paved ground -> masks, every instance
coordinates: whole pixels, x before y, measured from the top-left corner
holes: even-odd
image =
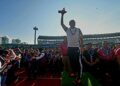
[[[50,74],[46,74],[41,76],[36,77],[38,78],[32,79],[28,79],[24,71],[21,71],[21,75],[20,73],[19,76],[17,80],[15,81],[14,82],[11,86],[61,86],[61,75],[54,75],[54,76]]]

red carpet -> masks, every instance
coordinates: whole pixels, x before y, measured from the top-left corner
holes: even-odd
[[[14,83],[10,86],[61,86],[61,79],[60,75],[57,75],[53,76],[50,74],[46,74],[42,76],[38,77],[35,79],[27,80],[27,77],[25,72],[23,71],[21,71],[18,73],[19,77],[15,82],[14,80]]]

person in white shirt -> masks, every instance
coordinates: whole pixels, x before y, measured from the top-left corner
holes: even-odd
[[[80,79],[82,74],[80,69],[82,68],[82,65],[80,65],[81,63],[81,58],[79,58],[80,54],[82,54],[83,39],[83,37],[82,33],[80,29],[75,27],[75,20],[70,20],[69,25],[70,25],[69,29],[66,25],[64,25],[63,17],[66,12],[64,8],[63,7],[63,11],[62,9],[59,13],[61,13],[61,25],[64,30],[65,31],[67,35],[68,47],[68,55],[70,60],[70,64],[72,69],[72,74],[71,72],[70,76],[77,76],[75,77],[78,79],[74,80],[78,82],[76,83],[80,83]]]

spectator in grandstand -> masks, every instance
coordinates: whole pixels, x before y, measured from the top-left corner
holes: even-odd
[[[21,51],[21,55],[20,66],[23,70],[24,68],[27,73],[28,79],[31,79],[32,75],[32,73],[34,69],[32,70],[30,69],[34,68],[30,65],[33,65],[31,64],[35,62],[31,60],[34,59],[34,55],[36,54],[33,53],[33,49],[31,48],[26,48],[28,49],[23,49],[23,51],[19,50]]]
[[[4,73],[6,77],[5,84],[8,86],[18,77],[15,75],[16,70],[17,72],[18,66],[18,58],[14,51],[11,49],[9,49],[8,52],[5,57],[5,62],[7,62],[7,66],[5,70],[4,69]]]
[[[7,52],[8,51],[4,51],[1,47],[0,52],[0,75],[1,81],[0,79],[1,85],[2,86],[4,86],[4,84],[6,80],[6,76],[5,71],[4,71],[7,66],[8,62],[4,60],[6,59],[4,57],[6,56]]]
[[[47,61],[46,54],[45,50],[42,50],[40,54],[38,54],[40,55],[36,57],[37,63],[39,66],[37,66],[37,70],[39,73],[40,74],[44,74],[46,69]]]
[[[19,68],[21,67],[21,62],[20,64],[21,60],[21,56],[23,52],[22,51],[20,48],[17,48],[13,49],[15,53],[17,58],[14,59],[18,60]]]
[[[55,69],[54,64],[55,52],[56,51],[52,49],[50,50],[50,54],[49,67],[50,69],[49,70],[51,74],[53,74]]]
[[[30,58],[28,68],[28,79],[35,79],[37,76],[37,72],[38,74],[37,70],[37,66],[38,66],[36,62],[36,58],[37,54],[35,51],[30,53]]]
[[[36,58],[37,60],[42,59],[45,56],[45,51],[43,49],[39,55],[38,54]],[[40,55],[40,56],[39,56]]]
[[[83,66],[83,71],[88,72],[94,76],[95,77],[97,77],[99,69],[98,71],[98,64],[97,64],[99,60],[97,51],[96,50],[92,48],[92,43],[88,43],[87,45],[87,49],[83,52],[83,62],[84,68]]]
[[[104,40],[103,45],[98,51],[99,54],[101,59],[106,61],[110,61],[114,59],[113,56],[113,51],[110,47],[108,42],[106,40],[105,42]]]
[[[54,52],[55,56],[54,54],[55,57],[53,59],[53,65],[54,69],[53,73],[57,74],[61,74],[61,73],[63,70],[63,66],[62,59],[60,55],[60,52],[58,50],[54,51],[55,53]]]
[[[117,44],[115,52],[115,56],[116,54],[118,64],[120,65],[120,43],[118,44]]]
[[[69,28],[65,25],[63,19],[64,15],[66,12],[64,8],[63,9],[63,10],[58,13],[61,13],[61,25],[64,30],[65,31],[67,35],[68,49],[68,54],[70,61],[70,63],[72,71],[71,76],[75,76],[76,74],[76,76],[75,84],[80,84],[80,80],[81,74],[80,76],[81,72],[80,74],[80,68],[83,68],[79,66],[81,66],[81,62],[79,59],[79,56],[81,51],[79,51],[83,49],[81,49],[83,45],[83,37],[82,33],[80,29],[75,27],[75,20],[70,20],[69,25],[71,26]],[[80,63],[78,62],[80,61]]]
[[[115,79],[116,75],[116,73],[117,69],[116,71],[117,67],[116,69],[117,66],[115,61],[113,49],[111,48],[110,47],[108,42],[106,40],[105,42],[104,40],[103,45],[98,51],[100,59],[100,66],[99,64],[101,73],[100,76],[101,76],[103,80],[105,80],[105,81],[109,79],[109,80],[112,79],[112,81],[115,81],[116,77]],[[104,83],[106,82],[102,82]]]
[[[60,47],[60,51],[62,59],[62,61],[64,65],[64,70],[69,73],[70,73],[70,63],[68,55],[68,51],[67,48],[68,50],[67,43],[67,39],[68,38],[64,37],[64,41],[61,43]]]
[[[4,58],[8,52],[6,50],[0,49],[0,59],[1,65],[3,65],[5,61],[5,58]]]
[[[116,48],[114,49],[116,60],[118,64],[119,68],[119,73],[120,71],[120,44],[119,42],[116,46]]]
[[[28,67],[28,66],[30,59],[30,53],[28,49],[24,49],[21,55],[21,60],[20,65],[22,69],[24,67],[26,70]]]
[[[94,48],[95,52],[96,50],[97,52],[100,47],[98,43],[96,43]]]

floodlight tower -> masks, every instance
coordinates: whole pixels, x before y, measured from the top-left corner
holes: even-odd
[[[38,29],[36,26],[32,29],[35,31],[34,36],[34,45],[36,45],[36,32]]]

